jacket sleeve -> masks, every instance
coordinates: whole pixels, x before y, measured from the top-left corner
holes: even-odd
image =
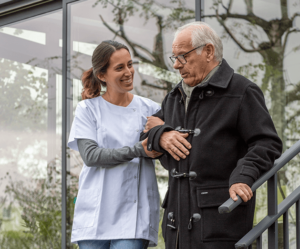
[[[272,168],[275,160],[281,155],[282,147],[282,143],[276,132],[273,122],[265,104],[264,98],[263,94],[258,86],[253,84],[248,87],[242,99],[239,111],[237,123],[237,129],[241,137],[247,145],[248,149],[246,155],[242,158],[238,160],[236,167],[231,174],[229,181],[229,186],[230,186],[236,183],[244,183],[250,186],[264,173]]]
[[[160,138],[161,136],[164,132],[174,130],[171,126],[165,124],[163,125],[155,126],[146,133],[143,133],[143,131],[140,135],[140,141],[145,139],[148,138],[147,147],[148,150],[150,151],[154,150],[158,152],[164,153],[166,152],[159,144]],[[164,116],[164,109],[165,103],[167,99],[168,95],[167,95],[163,101],[162,104],[161,109],[156,113],[152,115],[156,117],[157,117],[164,121],[165,121]]]

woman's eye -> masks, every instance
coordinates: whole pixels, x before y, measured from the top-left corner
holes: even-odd
[[[128,67],[132,67],[132,65],[134,64],[130,63],[129,62]]]

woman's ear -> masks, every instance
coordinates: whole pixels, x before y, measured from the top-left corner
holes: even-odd
[[[101,74],[97,76],[99,80],[103,81],[101,82],[106,82],[104,75]]]

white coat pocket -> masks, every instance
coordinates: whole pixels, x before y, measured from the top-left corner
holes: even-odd
[[[77,197],[75,207],[75,212],[73,224],[73,230],[78,229],[91,227],[94,225],[96,212],[99,207],[99,193],[100,192],[95,189],[80,189],[80,190]]]

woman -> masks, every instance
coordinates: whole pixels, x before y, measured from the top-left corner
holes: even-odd
[[[130,93],[133,88],[134,69],[129,51],[126,46],[115,41],[103,41],[95,50],[92,57],[92,68],[84,73],[82,77],[83,87],[82,100],[77,107],[69,138],[68,147],[79,151],[84,163],[79,179],[79,190],[75,206],[75,210],[71,241],[78,244],[81,249],[108,248],[121,249],[141,249],[157,245],[159,215],[159,197],[153,162],[149,157],[154,158],[161,154],[154,151],[146,151],[147,141],[139,142],[139,137],[147,121],[147,117],[157,112],[161,108],[156,103],[148,99],[137,96]],[[100,96],[101,85],[107,88],[106,93]],[[156,125],[161,124],[162,120],[157,120]]]

